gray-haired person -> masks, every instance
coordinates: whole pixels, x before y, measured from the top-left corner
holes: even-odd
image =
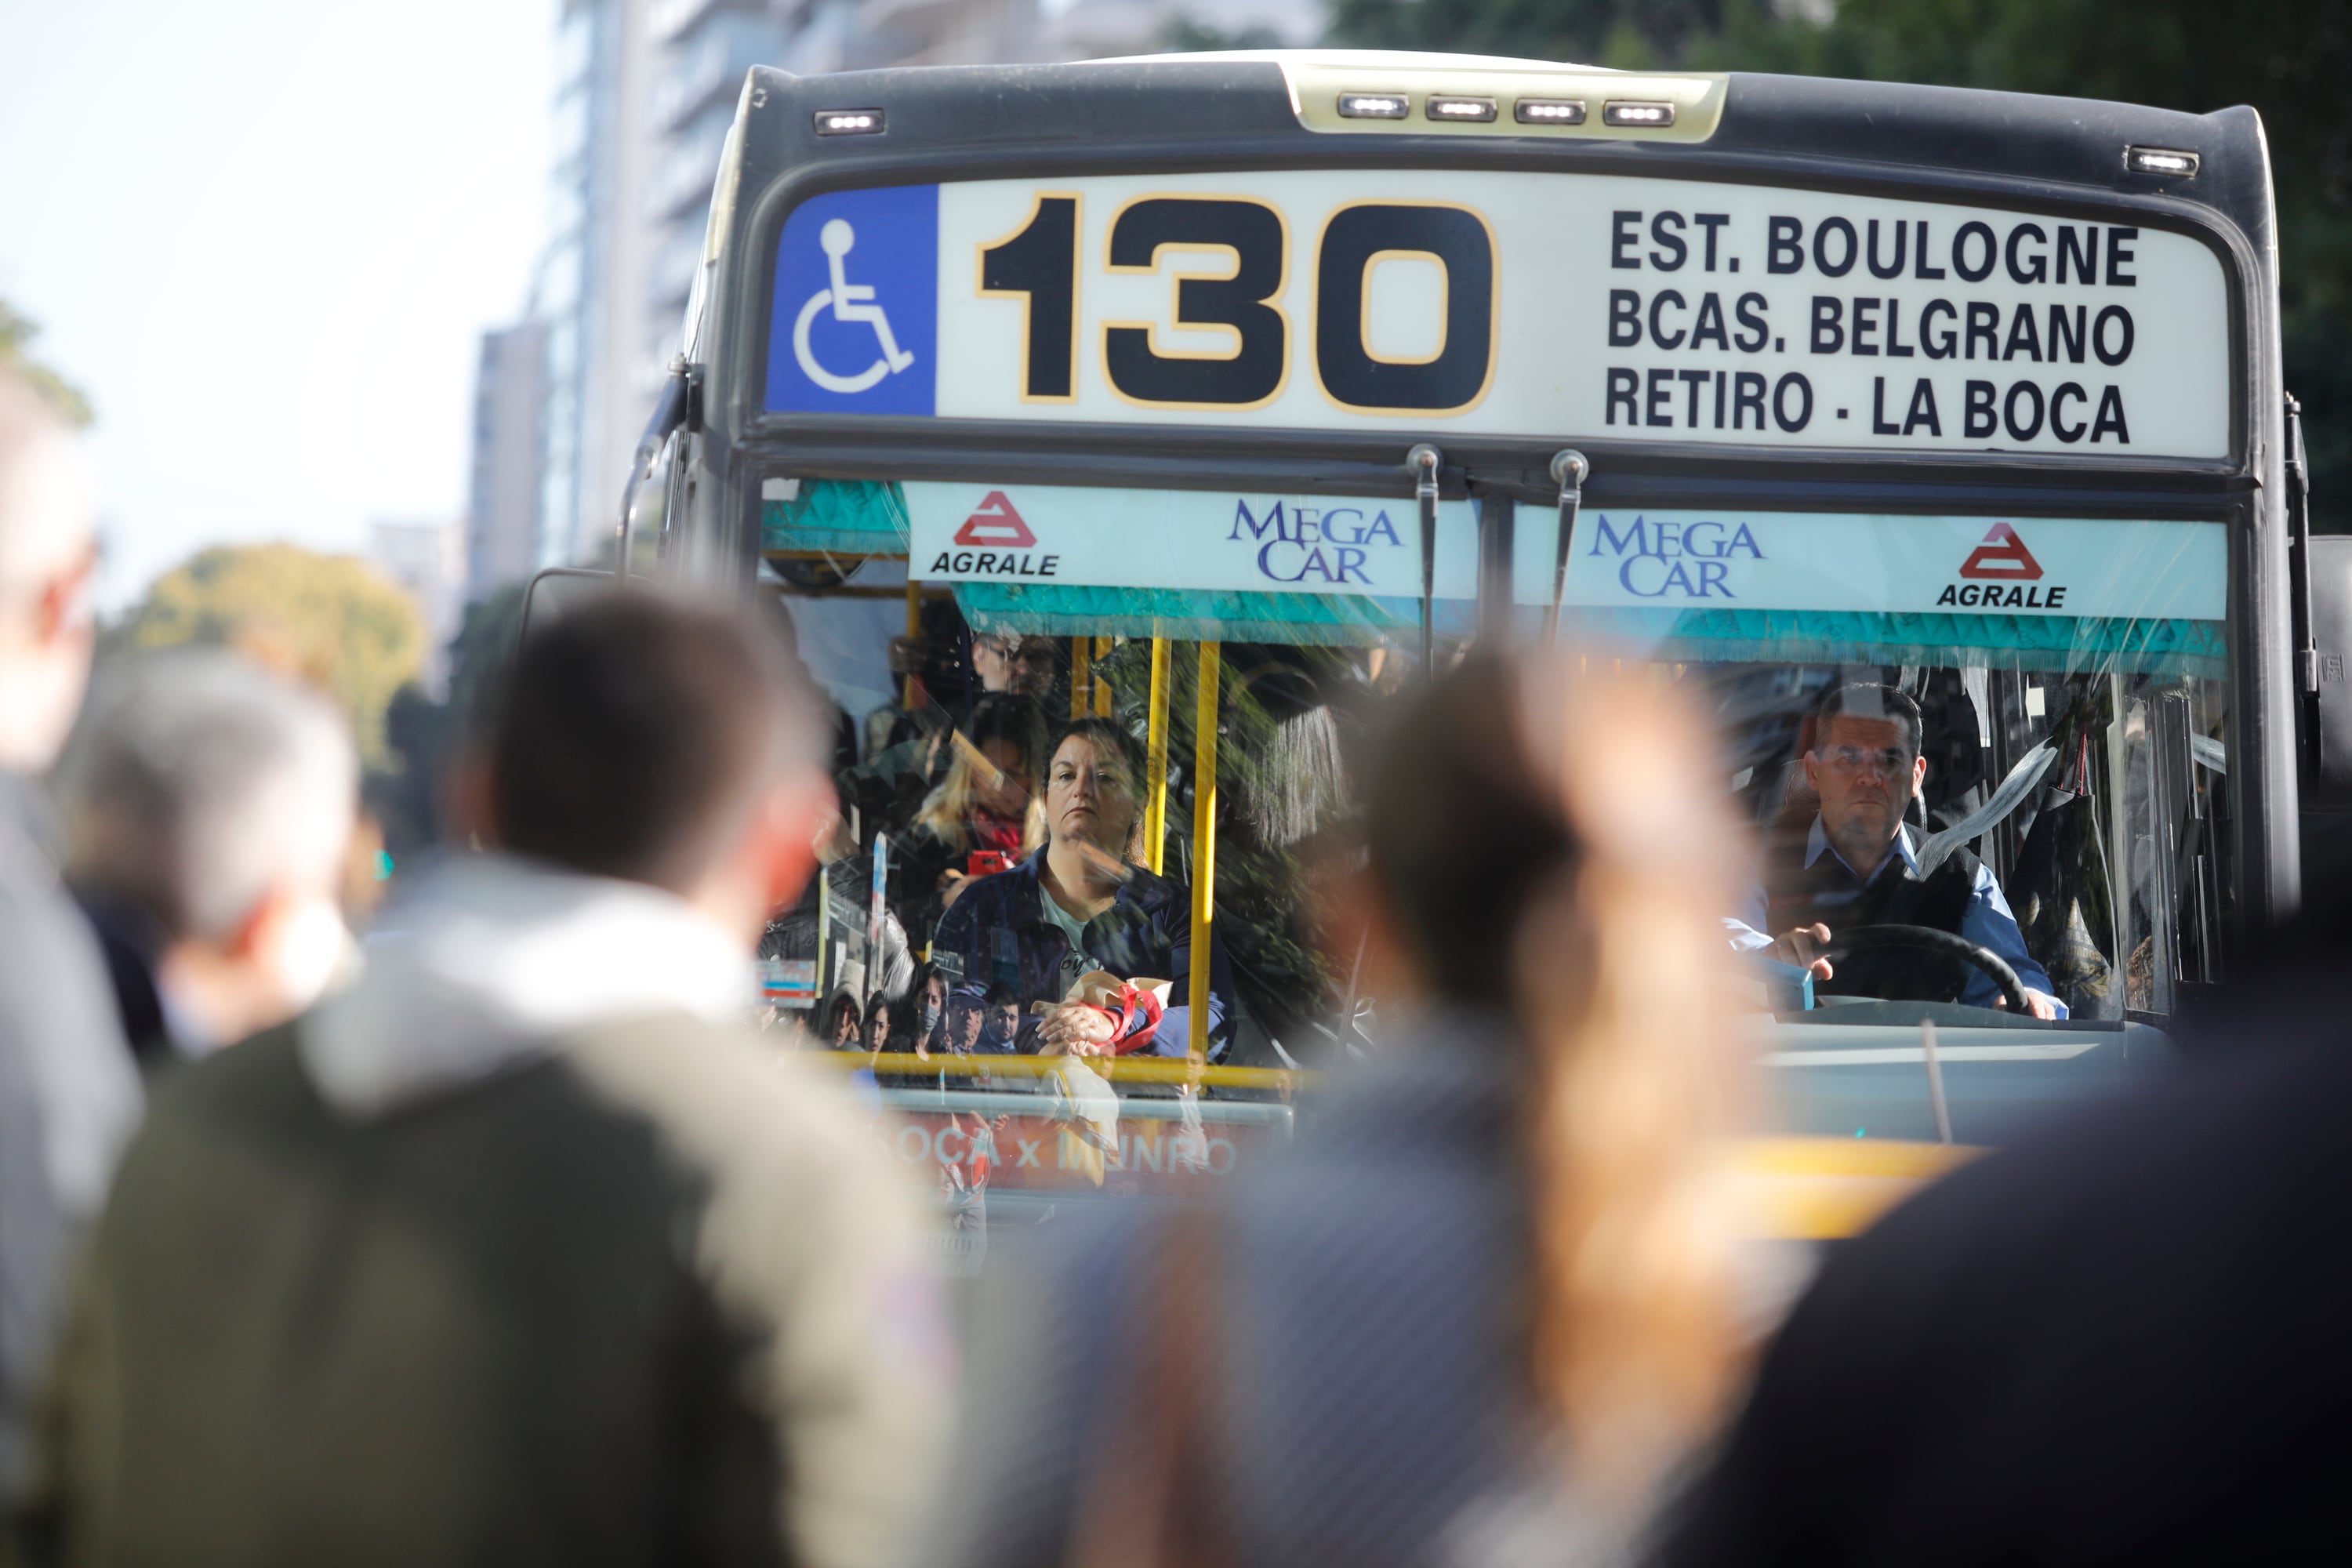
[[[66,840],[66,876],[101,937],[130,1043],[145,1065],[199,1055],[285,1021],[318,998],[351,948],[339,905],[355,816],[359,765],[347,722],[322,696],[224,650],[191,649],[135,656],[102,673],[58,770],[58,792]]]
[[[139,1114],[140,1088],[115,1020],[104,970],[88,928],[59,884],[36,777],[49,768],[73,721],[88,676],[94,637],[89,594],[97,559],[90,492],[75,443],[63,419],[32,387],[0,365],[0,1496],[16,1482],[20,1467],[19,1427],[43,1355],[63,1267],[77,1226],[98,1209],[117,1151]]]
[[[577,611],[524,646],[454,791],[461,827],[496,848],[429,869],[380,916],[362,977],[298,1019],[178,1071],[124,1159],[75,1297],[21,1531],[37,1562],[438,1564],[713,1563],[862,1568],[895,1558],[898,1525],[926,1482],[947,1352],[917,1231],[917,1199],[822,1066],[781,1056],[750,1031],[754,946],[772,911],[799,892],[833,807],[824,735],[771,637],[725,611],[678,605],[647,588]]]

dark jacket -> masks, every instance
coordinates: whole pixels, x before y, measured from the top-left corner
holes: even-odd
[[[945,953],[961,964],[961,983],[985,988],[1003,982],[1014,987],[1025,1013],[1031,1002],[1063,1000],[1060,964],[1070,947],[1066,934],[1044,917],[1040,879],[1045,850],[1042,848],[1018,867],[971,883],[940,921],[931,944],[935,963]],[[1192,967],[1190,892],[1181,883],[1130,866],[1131,877],[1116,893],[1113,908],[1087,924],[1087,952],[1102,968],[1122,978],[1151,977],[1172,981],[1168,1001],[1171,1010],[1187,1007]],[[1210,973],[1212,1055],[1220,1055],[1230,1036],[1234,990],[1223,945],[1213,936]],[[1183,1054],[1181,1016],[1172,1029],[1164,1022],[1153,1047],[1163,1054]]]
[[[156,921],[130,901],[83,891],[76,897],[90,926],[108,973],[124,1037],[143,1076],[152,1076],[172,1064],[176,1053],[163,1004],[158,970],[160,956],[168,942]]]
[[[1944,1179],[1834,1255],[1769,1351],[1751,1400],[1666,1560],[1675,1568],[1735,1564],[2056,1564],[2333,1562],[2346,1548],[2346,1474],[2352,1469],[2352,1040],[2335,973],[2349,929],[2312,951],[2299,998],[2282,1006],[2280,982],[2238,988],[2213,1059],[2142,1098],[2108,1107]]]
[[[292,1025],[213,1056],[175,1076],[122,1164],[68,1328],[26,1531],[33,1563],[446,1564],[866,1563],[866,1521],[813,1515],[789,1500],[810,1485],[807,1440],[854,1447],[902,1435],[869,1401],[873,1340],[891,1331],[892,1282],[862,1278],[878,1198],[895,1196],[824,1085],[780,1075],[763,1052],[684,1017],[609,1026],[448,1099],[357,1127],[326,1104],[305,1072]],[[761,1102],[767,1146],[723,1128],[740,1114],[712,1101]]]
[[[118,1023],[107,973],[87,922],[62,887],[46,842],[42,810],[33,785],[0,772],[0,1499],[19,1473],[17,1436],[63,1291],[65,1267],[79,1227],[97,1214],[116,1154],[140,1114],[141,1087]]]
[[[1784,835],[1767,859],[1768,932],[1783,932],[1816,923],[1826,924],[1834,934],[1881,925],[1915,925],[1959,935],[1969,906],[1979,863],[1966,848],[1956,848],[1924,879],[1895,858],[1876,876],[1860,886],[1835,852],[1822,853],[1809,868],[1803,861],[1808,840],[1801,835]],[[1948,1000],[1969,973],[1949,961],[1912,949],[1863,949],[1837,959],[1834,980],[1814,982],[1824,994],[1897,1000]]]

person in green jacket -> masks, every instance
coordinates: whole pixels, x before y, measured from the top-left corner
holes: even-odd
[[[899,1521],[933,1466],[949,1352],[918,1236],[918,1204],[841,1088],[814,1065],[778,1057],[749,1032],[753,948],[771,911],[798,892],[832,801],[814,710],[767,639],[729,613],[645,592],[613,596],[529,640],[453,794],[472,835],[494,848],[431,868],[383,915],[359,982],[303,1016],[195,1064],[170,1083],[122,1164],[70,1310],[18,1529],[34,1563],[305,1564],[782,1563],[861,1568],[896,1556]]]

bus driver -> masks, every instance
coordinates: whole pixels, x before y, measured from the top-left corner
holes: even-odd
[[[1904,819],[1925,778],[1922,714],[1912,697],[1882,684],[1853,684],[1832,689],[1817,709],[1813,746],[1803,757],[1806,780],[1818,795],[1819,809],[1801,850],[1792,841],[1776,845],[1768,856],[1763,886],[1743,921],[1726,921],[1736,946],[1811,969],[1823,990],[1833,994],[1889,999],[1933,999],[1950,992],[1937,989],[1942,963],[1916,952],[1885,948],[1851,952],[1832,963],[1822,955],[1837,931],[1883,925],[1922,926],[1950,932],[1999,956],[2015,971],[2036,1018],[2065,1017],[2044,970],[2032,959],[1992,870],[1966,849],[1957,847],[1925,879],[1920,876],[1916,836]],[[2006,1006],[1992,978],[1969,965],[1958,1000],[1984,1007]]]

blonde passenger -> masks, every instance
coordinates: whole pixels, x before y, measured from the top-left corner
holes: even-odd
[[[1474,658],[1411,701],[1369,777],[1366,870],[1331,899],[1333,950],[1355,953],[1391,1026],[1388,1049],[1336,1081],[1295,1144],[1239,1178],[1226,1201],[1073,1237],[1003,1276],[973,1365],[981,1386],[967,1408],[990,1424],[942,1516],[931,1561],[957,1563],[1346,1563],[1356,1568],[1453,1562],[1611,1561],[1637,1551],[1653,1508],[1719,1420],[1741,1362],[1724,1144],[1742,1100],[1729,973],[1717,914],[1737,847],[1699,725],[1667,687],[1635,677]]]
[[[946,742],[953,755],[940,784],[924,801],[907,833],[892,845],[891,880],[908,931],[926,934],[976,878],[1011,868],[1031,855],[1046,837],[1041,793],[1036,786],[1047,730],[1041,713],[1026,700],[992,696],[976,705],[969,722]]]

